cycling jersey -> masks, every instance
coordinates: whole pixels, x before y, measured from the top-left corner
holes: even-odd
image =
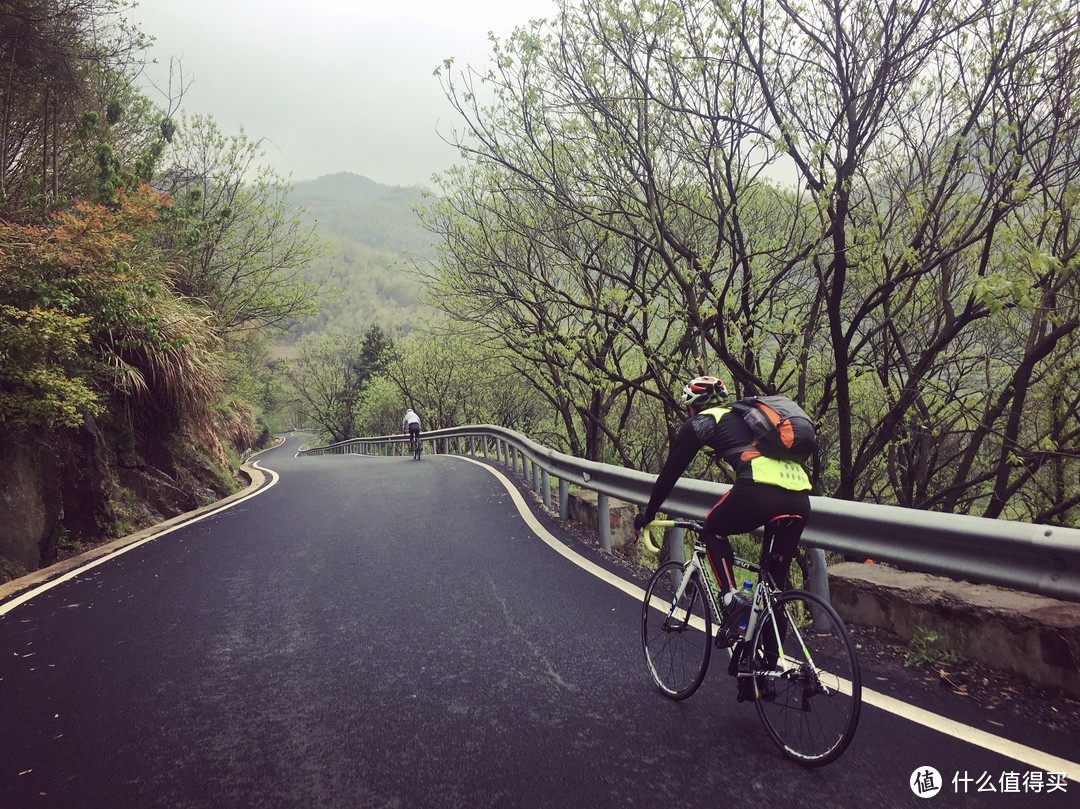
[[[736,471],[736,478],[744,481],[771,485],[794,491],[809,491],[811,487],[810,480],[802,466],[795,462],[766,457],[751,448],[754,436],[740,414],[725,406],[708,408],[691,420],[695,434],[701,437],[702,443],[707,444]]]
[[[733,570],[734,555],[727,535],[752,531],[780,515],[799,516],[805,522],[810,513],[809,492],[811,485],[805,470],[797,463],[764,457],[751,448],[755,436],[740,415],[729,407],[721,405],[709,408],[688,419],[677,431],[667,459],[657,479],[649,502],[644,512],[647,521],[653,518],[699,450],[708,446],[735,471],[735,484],[721,498],[709,513],[701,537],[706,545],[710,561],[725,592],[736,588]],[[786,587],[789,563],[797,547],[801,532],[801,523],[794,532],[781,537],[773,549],[779,556],[769,567],[779,587]]]
[[[727,406],[717,406],[703,411],[684,422],[676,434],[667,460],[657,480],[646,512],[651,515],[655,514],[700,449],[709,446],[718,457],[731,466],[738,482],[763,484],[793,491],[810,491],[811,485],[805,470],[799,464],[764,457],[747,451],[754,439],[753,434],[740,415]]]

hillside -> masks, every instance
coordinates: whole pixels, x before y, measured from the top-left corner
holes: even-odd
[[[324,286],[323,302],[319,313],[306,319],[291,330],[290,340],[302,334],[314,332],[341,333],[366,330],[374,322],[392,333],[406,333],[431,313],[417,302],[420,291],[416,279],[409,274],[409,261],[424,261],[432,255],[431,236],[421,225],[413,208],[427,203],[420,188],[385,186],[357,174],[339,173],[294,185],[290,197],[318,226],[320,235],[330,246],[329,253],[307,272],[308,279]]]
[[[313,219],[317,220],[324,236],[344,239],[377,250],[395,254],[409,254],[422,259],[431,256],[431,235],[421,225],[413,207],[426,205],[425,193],[419,188],[382,185],[365,177],[349,173],[339,173],[296,184],[292,187],[291,200],[304,208]]]

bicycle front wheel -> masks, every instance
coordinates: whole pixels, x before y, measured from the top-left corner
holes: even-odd
[[[752,666],[758,685],[757,710],[771,738],[787,756],[803,766],[821,766],[832,762],[842,754],[854,736],[861,708],[861,676],[853,642],[838,614],[826,601],[813,593],[795,590],[783,593],[774,600],[772,610],[761,613],[750,647]]]
[[[691,696],[701,684],[708,666],[711,650],[711,615],[702,581],[697,573],[692,571],[681,596],[676,600],[677,589],[687,572],[682,562],[668,561],[661,565],[648,584],[643,603],[641,624],[643,649],[649,673],[661,692],[673,699],[680,700]]]

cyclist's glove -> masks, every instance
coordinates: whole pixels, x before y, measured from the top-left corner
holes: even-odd
[[[633,523],[635,531],[640,531],[644,526],[653,521],[655,515],[648,514],[647,512],[638,512],[635,517]]]

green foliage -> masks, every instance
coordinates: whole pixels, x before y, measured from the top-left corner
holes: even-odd
[[[250,139],[242,132],[227,137],[212,118],[197,115],[184,118],[174,136],[164,179],[159,183],[175,200],[162,224],[158,244],[178,266],[172,282],[177,293],[200,301],[213,312],[220,332],[281,326],[315,311],[317,287],[304,278],[304,272],[324,250],[314,229],[288,201],[289,187],[276,173],[261,162],[263,155],[261,141]]]
[[[451,320],[470,324],[529,377],[557,415],[569,450],[599,459],[658,464],[662,453],[642,435],[680,420],[672,393],[689,373],[722,375],[736,394],[783,392],[800,400],[818,421],[822,446],[812,477],[821,494],[932,509],[1074,524],[1080,501],[1080,401],[1075,374],[1080,345],[1080,259],[1077,255],[1080,119],[1065,110],[1080,81],[1069,45],[1071,6],[1057,0],[1042,5],[976,4],[961,14],[928,15],[882,2],[832,16],[822,5],[766,2],[751,14],[728,4],[637,6],[585,3],[493,42],[492,69],[480,79],[446,64],[437,74],[462,121],[464,165],[446,173],[423,221],[442,243],[425,275],[431,297]],[[880,20],[894,20],[896,37],[882,37]],[[491,103],[479,105],[478,80]],[[784,188],[764,180],[784,176]]]
[[[101,412],[101,403],[114,393],[175,413],[198,408],[216,393],[215,375],[207,363],[208,337],[198,328],[206,321],[194,307],[169,295],[165,268],[140,247],[165,200],[144,186],[131,195],[120,192],[115,209],[82,203],[70,211],[56,214],[49,229],[0,224],[0,249],[5,272],[0,283],[0,328],[5,336],[0,371],[7,394],[3,408],[4,420],[21,427],[54,423],[77,427],[86,413]]]
[[[377,322],[393,333],[406,333],[416,328],[433,314],[419,302],[419,289],[415,279],[404,271],[401,256],[378,251],[363,245],[332,236],[325,239],[329,250],[305,271],[306,280],[321,290],[318,312],[299,321],[289,329],[288,338],[318,332],[340,335],[363,330],[368,323]]]
[[[417,332],[399,340],[382,373],[397,387],[399,416],[411,405],[421,417],[427,430],[466,424],[487,423],[513,427],[543,441],[548,426],[549,410],[537,396],[534,388],[524,376],[517,372],[513,359],[482,343],[477,333],[459,328]]]
[[[363,388],[354,410],[356,428],[359,435],[375,436],[397,434],[401,429],[401,423],[404,410],[402,393],[396,384],[386,376],[373,376]],[[417,404],[423,412],[423,405]]]
[[[414,209],[427,203],[427,193],[417,188],[382,185],[362,176],[346,173],[340,173],[294,184],[290,190],[290,201],[303,208],[306,218],[319,224],[320,232],[385,254],[425,259],[434,254],[430,234],[425,230]]]
[[[142,120],[136,115],[127,121],[132,92],[129,71],[148,42],[138,30],[124,23],[122,16],[127,4],[121,0],[85,0],[75,3],[52,0],[16,0],[6,4],[0,19],[0,62],[7,66],[0,78],[0,96],[4,101],[4,125],[0,134],[0,185],[3,191],[0,215],[11,221],[39,220],[75,197],[108,203],[117,188],[134,189],[134,182],[123,185],[120,169],[145,145],[138,130]]]
[[[359,435],[357,420],[362,411],[360,404],[369,381],[381,372],[393,351],[393,343],[378,325],[371,325],[365,333],[334,337],[326,335],[311,335],[301,339],[292,357],[284,363],[283,374],[292,386],[296,410],[303,417],[316,425],[331,441],[344,441]]]
[[[944,662],[960,662],[963,658],[957,654],[941,649],[938,643],[942,637],[937,631],[918,626],[904,655],[904,667],[910,667],[923,664],[934,664]]]
[[[55,424],[67,427],[78,426],[86,413],[100,413],[99,399],[79,371],[81,352],[89,344],[88,317],[73,317],[55,309],[44,310],[36,305],[27,310],[0,303],[0,424],[22,429],[30,426]]]
[[[363,330],[370,323],[378,323],[390,333],[403,334],[417,328],[434,313],[419,301],[421,289],[406,265],[406,256],[421,261],[432,254],[431,236],[423,227],[414,208],[424,202],[427,196],[418,189],[385,186],[358,175],[341,173],[294,185],[290,191],[290,201],[301,208],[305,220],[317,228],[328,249],[304,270],[305,279],[321,290],[319,311],[289,326],[290,336],[319,332],[340,335]]]

